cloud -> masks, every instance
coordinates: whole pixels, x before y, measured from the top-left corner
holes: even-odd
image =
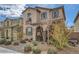
[[[47,7],[49,5],[47,4],[26,4],[26,7],[37,7],[35,6],[43,7]]]
[[[22,14],[21,13],[25,8],[24,9],[25,4],[1,4],[0,7],[0,15],[6,15],[6,17],[18,17]]]

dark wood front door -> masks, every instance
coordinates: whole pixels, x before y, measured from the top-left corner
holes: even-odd
[[[39,27],[36,28],[36,40],[39,41],[43,41],[43,28],[39,26]]]

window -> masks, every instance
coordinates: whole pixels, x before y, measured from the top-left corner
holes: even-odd
[[[41,19],[46,19],[47,17],[47,12],[43,12],[41,15]]]
[[[7,21],[7,26],[9,26],[9,21]]]
[[[27,17],[30,18],[31,17],[31,13],[27,13]]]
[[[31,21],[32,20],[31,17],[32,14],[30,13],[27,14],[28,21]]]
[[[52,13],[52,18],[58,18],[59,14],[59,10],[54,10]]]
[[[26,34],[28,35],[32,35],[32,27],[28,27],[26,30]]]

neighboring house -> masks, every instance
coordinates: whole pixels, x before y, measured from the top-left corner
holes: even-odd
[[[0,39],[3,39],[4,37],[4,30],[3,25],[3,21],[0,21]]]
[[[73,26],[74,32],[79,32],[79,11],[74,21],[74,28]]]
[[[22,33],[22,18],[14,19],[8,18],[7,17],[5,21],[4,19],[4,33],[5,39],[10,40],[14,41],[12,40],[18,40],[19,39],[19,35],[21,31]],[[20,39],[22,38],[21,36]]]
[[[70,39],[78,39],[79,41],[79,12],[78,12],[74,20],[74,25],[71,29],[72,31],[73,29],[73,31],[70,36]]]
[[[22,14],[23,14],[23,39],[30,39],[38,41],[47,41],[49,38],[49,29],[50,25],[56,21],[58,21],[59,24],[59,21],[62,25],[66,24],[63,22],[65,22],[65,18],[64,7],[62,7],[64,6],[52,9],[40,7],[37,7],[33,8],[29,7],[25,10],[24,10]],[[62,21],[63,23],[64,24],[61,23]]]

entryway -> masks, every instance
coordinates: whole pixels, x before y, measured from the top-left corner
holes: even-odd
[[[43,28],[40,26],[39,25],[36,29],[36,40],[39,41],[43,41]]]

